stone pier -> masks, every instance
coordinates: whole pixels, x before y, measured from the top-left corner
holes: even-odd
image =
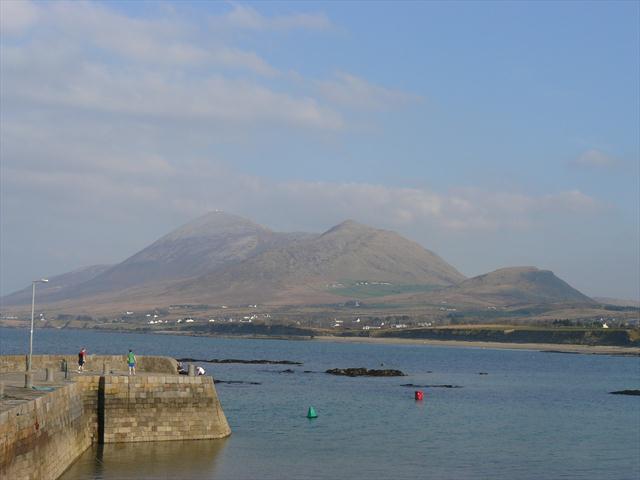
[[[33,388],[24,388],[24,356],[0,356],[0,380],[4,385],[4,398],[0,399],[0,479],[57,479],[75,459],[94,443],[211,439],[227,437],[231,432],[217,395],[212,378],[208,376],[189,377],[177,375],[175,360],[164,357],[138,357],[138,376],[128,376],[124,371],[126,364],[123,356],[91,356],[92,363],[85,365],[85,374],[71,374],[67,380],[60,372],[66,360],[70,370],[76,371],[77,364],[72,362],[73,356],[42,355],[33,357]],[[103,374],[104,365],[119,365],[123,372],[110,370],[108,374]],[[47,377],[46,368],[51,369]]]

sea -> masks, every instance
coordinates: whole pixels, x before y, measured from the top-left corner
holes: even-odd
[[[638,480],[640,476],[640,397],[609,394],[617,390],[640,389],[640,357],[549,353],[538,351],[419,345],[345,343],[311,340],[236,339],[155,334],[109,333],[87,330],[37,329],[34,336],[34,353],[74,353],[82,347],[95,354],[125,354],[131,347],[137,355],[163,355],[175,357],[288,360],[302,362],[301,366],[199,363],[217,380],[245,383],[217,383],[217,391],[233,433],[228,439],[175,442],[132,443],[97,446],[86,451],[62,476],[63,480],[110,479],[274,479],[459,479],[559,479]],[[405,377],[340,377],[325,373],[326,369],[347,367],[390,368],[405,371]],[[28,330],[1,328],[0,333],[0,354],[19,354],[28,351]],[[317,419],[305,418],[310,405],[317,411]],[[416,389],[425,392],[423,401],[413,399]]]

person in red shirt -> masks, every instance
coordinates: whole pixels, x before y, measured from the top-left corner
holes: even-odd
[[[83,372],[84,370],[84,366],[86,362],[86,357],[87,353],[85,348],[82,348],[78,355],[78,372]]]

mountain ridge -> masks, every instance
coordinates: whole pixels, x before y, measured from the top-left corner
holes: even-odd
[[[236,293],[246,290],[248,295],[265,301],[265,297],[272,295],[282,298],[283,290],[292,290],[292,295],[301,295],[301,283],[308,282],[308,287],[316,292],[328,283],[362,279],[406,283],[418,283],[440,286],[449,286],[463,280],[464,276],[434,253],[394,232],[374,228],[351,221],[345,221],[329,229],[318,236],[295,241],[281,247],[264,252],[236,265],[230,265],[221,270],[182,285],[181,289],[198,288],[202,295],[216,291],[221,293],[235,288]],[[319,297],[335,299],[339,298],[327,293],[321,295],[317,293]],[[253,285],[247,285],[245,279],[253,276]]]
[[[436,303],[474,304],[488,306],[506,306],[538,304],[594,305],[598,302],[583,294],[555,275],[552,271],[530,266],[515,266],[502,268],[464,280],[457,285],[439,291],[409,296],[410,301],[430,301]]]
[[[275,232],[243,217],[217,211],[205,214],[178,227],[116,265],[95,267],[54,277],[48,286],[39,290],[39,303],[73,308],[80,305],[87,309],[96,304],[117,306],[127,304],[162,305],[170,303],[235,304],[338,304],[345,301],[345,294],[357,298],[358,289],[332,287],[364,284],[395,285],[376,294],[384,303],[400,297],[404,302],[431,303],[445,302],[450,297],[469,304],[568,303],[592,304],[593,300],[579,292],[549,271],[530,267],[509,267],[468,279],[435,253],[393,231],[375,228],[348,219],[319,234]],[[30,287],[2,298],[4,305],[24,305],[30,302]],[[415,293],[394,294],[401,291]]]

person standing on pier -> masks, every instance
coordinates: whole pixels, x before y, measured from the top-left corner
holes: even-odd
[[[129,369],[129,375],[135,375],[136,358],[135,355],[131,349],[130,348],[127,356],[127,360]]]
[[[86,357],[87,353],[85,348],[82,348],[78,355],[78,372],[83,372],[84,370],[84,365],[86,362]]]

